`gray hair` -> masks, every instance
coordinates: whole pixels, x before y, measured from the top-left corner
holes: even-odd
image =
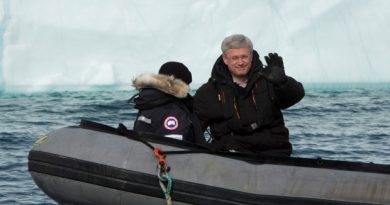
[[[248,48],[249,48],[252,53],[253,49],[253,45],[250,39],[244,35],[240,34],[234,34],[225,38],[222,43],[221,48],[223,55],[229,49]]]

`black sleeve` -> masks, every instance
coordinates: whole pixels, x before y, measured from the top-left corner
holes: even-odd
[[[205,131],[203,130],[202,125],[199,119],[195,113],[190,114],[193,128],[194,137],[193,142],[196,144],[201,145],[203,146],[207,144],[204,134]]]
[[[282,85],[278,87],[274,85],[274,89],[276,97],[278,104],[281,109],[285,109],[290,107],[297,103],[304,97],[305,93],[304,89],[302,84],[291,77],[288,77],[288,78],[287,82]]]
[[[134,122],[133,130],[137,132],[152,132],[152,126],[151,122],[152,122],[150,118],[150,113],[146,111],[140,110],[137,115],[137,117]]]
[[[210,121],[214,120],[220,117],[219,115],[219,111],[221,108],[221,106],[219,106],[218,98],[218,94],[217,92],[212,85],[208,84],[203,84],[196,92],[194,98],[194,111],[198,118],[199,118],[200,122],[203,131],[203,133],[210,124]]]

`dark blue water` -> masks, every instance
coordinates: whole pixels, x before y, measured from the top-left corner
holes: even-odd
[[[301,102],[288,110],[284,111],[286,123],[290,130],[291,141],[294,147],[293,155],[299,157],[318,158],[367,162],[390,164],[390,84],[305,84],[306,96]],[[88,119],[114,126],[121,122],[131,128],[136,112],[127,104],[127,100],[135,91],[111,89],[77,92],[51,92],[27,94],[4,94],[0,96],[0,204],[57,204],[41,192],[33,182],[27,170],[27,156],[30,149],[38,137],[48,132],[61,127],[78,124],[81,119]]]

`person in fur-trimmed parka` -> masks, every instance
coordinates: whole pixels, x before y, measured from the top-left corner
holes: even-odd
[[[162,135],[172,138],[189,141],[195,143],[202,140],[203,136],[199,122],[197,118],[193,113],[192,103],[193,103],[192,97],[189,93],[190,90],[189,85],[192,81],[192,74],[184,64],[177,62],[167,62],[160,67],[159,74],[142,74],[133,80],[133,86],[139,91],[138,96],[134,97],[135,108],[139,110],[138,115],[134,123],[134,130],[138,132],[150,132]]]
[[[201,122],[203,129],[210,127],[212,142],[217,149],[229,151],[259,154],[266,154],[276,156],[290,156],[292,150],[292,146],[289,140],[289,131],[285,125],[281,109],[285,109],[300,101],[304,96],[304,90],[302,84],[291,77],[285,75],[284,67],[282,58],[275,53],[270,53],[265,59],[268,65],[264,67],[257,52],[253,48],[252,42],[246,36],[239,34],[235,34],[224,39],[221,47],[222,51],[222,55],[218,58],[213,67],[211,77],[208,82],[202,85],[197,91],[194,97],[194,110]]]

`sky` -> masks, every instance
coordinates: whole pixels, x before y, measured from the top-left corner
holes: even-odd
[[[149,0],[138,1],[126,0],[34,0],[0,0],[0,90],[37,90],[65,86],[88,86],[122,84],[130,86],[132,79],[144,72],[157,72],[161,64],[167,61],[181,61],[192,71],[194,85],[206,82],[210,76],[212,65],[221,53],[220,46],[223,39],[229,35],[238,33],[249,36],[264,63],[264,56],[271,52],[276,52],[284,58],[286,74],[304,83],[317,82],[390,82],[390,62],[388,57],[390,41],[390,1],[384,0],[246,0],[239,1],[229,0],[169,0],[165,1]]]

